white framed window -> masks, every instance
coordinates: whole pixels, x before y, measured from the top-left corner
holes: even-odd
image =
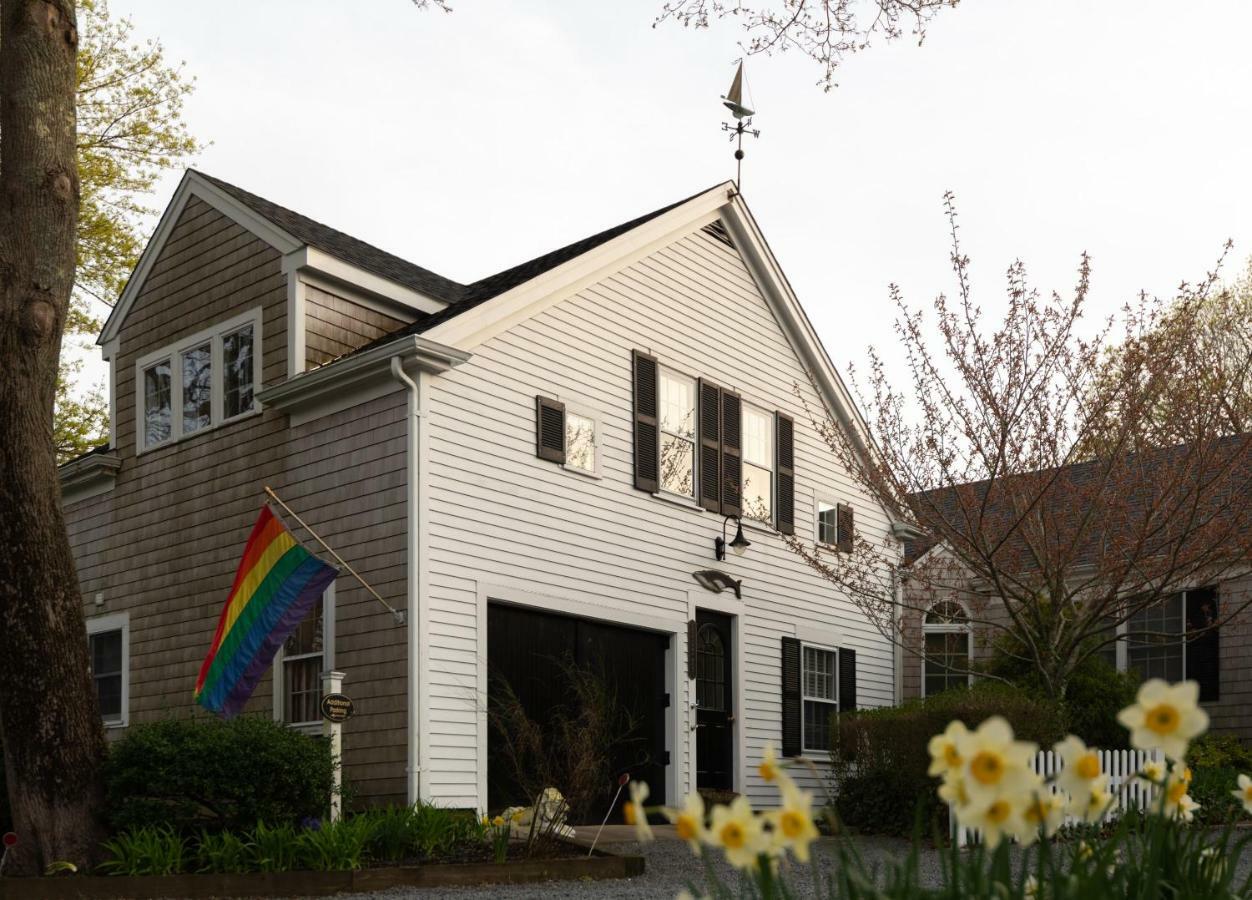
[[[744,517],[768,523],[772,520],[773,506],[774,450],[774,418],[773,414],[743,402],[741,415],[742,507]]]
[[[807,753],[829,753],[831,745],[831,718],[838,710],[838,677],[837,652],[834,648],[802,643],[801,648],[801,674],[803,717],[802,730],[802,748]]]
[[[102,719],[106,727],[124,727],[128,724],[129,694],[129,617],[127,612],[89,618],[86,622],[90,669]]]
[[[307,616],[293,632],[276,655],[273,667],[274,678],[273,693],[275,720],[292,726],[305,727],[321,724],[322,673],[334,669],[335,586],[332,582]]]
[[[599,417],[588,410],[573,406],[567,405],[565,415],[565,467],[586,475],[600,476],[600,432]]]
[[[1126,644],[1124,669],[1137,671],[1141,679],[1160,678],[1173,682],[1183,681],[1186,676],[1186,639],[1185,593],[1178,593],[1133,614],[1125,625]]]
[[[923,664],[922,697],[931,696],[956,687],[968,687],[971,682],[970,664],[972,645],[972,631],[965,609],[955,601],[937,601],[926,611],[923,622]]]
[[[838,542],[838,524],[837,519],[838,505],[837,501],[817,495],[815,505],[815,538],[818,543],[834,548]]]
[[[661,367],[659,380],[660,458],[660,488],[664,492],[695,499],[696,434],[696,379]]]
[[[261,382],[261,361],[260,356],[262,311],[258,307],[142,357],[136,364],[136,444],[140,452],[204,431],[256,411],[255,393]]]

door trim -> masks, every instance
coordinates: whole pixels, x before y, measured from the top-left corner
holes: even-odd
[[[487,792],[488,694],[487,671],[487,620],[489,603],[499,603],[656,632],[669,637],[669,643],[664,659],[666,688],[671,699],[664,724],[666,747],[671,761],[665,766],[666,796],[674,804],[687,793],[679,790],[688,775],[685,771],[685,740],[680,747],[677,737],[687,725],[684,703],[675,702],[675,698],[685,697],[685,668],[677,665],[678,648],[685,643],[687,619],[662,617],[639,613],[627,606],[615,607],[603,606],[565,595],[534,592],[493,582],[476,581],[477,619],[476,623],[477,761],[477,788],[481,815],[485,810]]]
[[[744,792],[746,784],[745,709],[745,632],[744,615],[746,608],[745,602],[725,593],[715,595],[705,590],[689,590],[687,594],[688,602],[688,620],[695,620],[698,608],[730,617],[734,719],[732,734],[734,745],[732,752],[732,789],[740,793]],[[695,721],[695,679],[686,679],[684,668],[685,700],[683,707],[684,726],[691,737],[691,743],[688,755],[691,761],[685,774],[684,796],[696,789],[695,750],[696,731],[692,727]]]

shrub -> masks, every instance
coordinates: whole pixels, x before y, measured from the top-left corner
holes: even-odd
[[[946,812],[940,809],[935,780],[927,775],[929,764],[928,741],[932,735],[942,732],[951,720],[961,720],[972,728],[993,715],[1005,716],[1021,739],[1049,746],[1065,735],[1064,715],[1059,705],[999,684],[982,681],[968,690],[950,691],[897,707],[863,711],[838,717],[832,733],[832,767],[836,812],[846,826],[868,832],[909,835],[920,818],[925,830],[946,822]]]
[[[261,821],[271,824],[296,823],[308,817],[320,817],[328,805],[333,783],[333,761],[328,742],[259,717],[242,717],[226,722],[215,719],[169,720],[135,727],[113,747],[104,767],[109,823],[115,831],[136,831],[149,825],[167,825],[185,836],[203,829],[245,831]]]
[[[1214,768],[1232,768],[1242,773],[1252,775],[1252,751],[1245,747],[1238,738],[1230,734],[1210,734],[1202,736],[1192,743],[1187,754],[1187,762],[1195,770]]]

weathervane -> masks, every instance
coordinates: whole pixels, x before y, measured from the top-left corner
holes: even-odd
[[[736,160],[736,190],[741,188],[741,170],[744,154],[742,143],[745,133],[759,138],[760,131],[750,128],[754,111],[743,104],[743,62],[740,60],[734,79],[727,94],[722,97],[723,105],[727,107],[736,120],[736,124],[722,123],[722,130],[730,133],[730,140],[737,141],[737,147],[734,155]]]

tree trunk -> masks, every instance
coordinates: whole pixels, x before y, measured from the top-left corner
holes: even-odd
[[[78,195],[75,128],[76,17],[69,0],[0,0],[0,675],[0,730],[14,827],[19,836],[13,871],[36,874],[52,861],[90,862],[98,847],[99,773],[105,745],[88,664],[83,612],[75,566],[62,515],[52,439],[53,405],[60,344],[74,278]]]

